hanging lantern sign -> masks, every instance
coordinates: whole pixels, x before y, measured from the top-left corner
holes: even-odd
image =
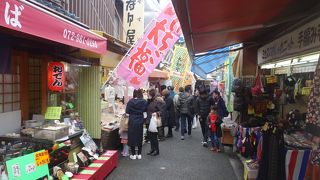
[[[64,89],[65,83],[65,77],[64,66],[62,63],[58,62],[49,62],[48,67],[48,84],[49,90],[54,91],[61,91]]]

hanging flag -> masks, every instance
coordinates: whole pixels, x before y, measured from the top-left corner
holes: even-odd
[[[127,81],[128,85],[132,86],[137,89],[141,87],[143,82],[147,79],[149,75],[155,68],[164,58],[168,51],[172,48],[174,44],[179,38],[182,33],[179,21],[177,17],[173,7],[171,3],[170,3],[157,18],[151,24],[150,28],[146,31],[144,35],[124,58],[119,65],[116,71],[117,75]]]
[[[62,63],[58,62],[50,62],[48,65],[48,88],[52,91],[61,91],[64,89],[65,83],[65,77],[64,66]]]

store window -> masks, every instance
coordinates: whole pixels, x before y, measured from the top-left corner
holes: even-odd
[[[20,109],[20,85],[19,70],[17,67],[17,72],[13,74],[0,74],[0,113],[15,111]]]
[[[36,58],[33,58],[29,59],[29,72],[28,76],[29,80],[28,84],[29,86],[29,113],[32,114],[41,114],[41,60]]]

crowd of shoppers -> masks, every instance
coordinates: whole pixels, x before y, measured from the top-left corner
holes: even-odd
[[[147,154],[152,156],[156,156],[160,154],[159,141],[160,141],[173,137],[172,129],[175,127],[176,132],[180,130],[181,136],[181,140],[184,140],[187,133],[191,137],[193,119],[198,118],[200,122],[202,134],[202,144],[204,147],[208,147],[208,141],[210,136],[211,144],[211,150],[215,152],[220,152],[220,139],[222,135],[221,128],[222,119],[228,115],[224,100],[221,97],[219,91],[215,90],[211,94],[207,88],[199,88],[193,95],[191,86],[187,86],[184,88],[180,86],[179,91],[176,95],[171,87],[166,88],[160,92],[154,89],[147,90],[148,100],[143,99],[143,91],[140,89],[134,91],[133,98],[127,103],[126,112],[129,116],[127,133],[128,137],[127,145],[130,147],[131,151],[130,159],[142,159],[143,127],[145,123],[147,130],[145,141],[149,141],[151,146],[150,150]],[[155,130],[149,131],[149,127],[156,125]],[[165,128],[167,128],[167,133],[165,136]]]

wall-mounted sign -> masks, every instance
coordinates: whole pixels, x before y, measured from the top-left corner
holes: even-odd
[[[58,62],[50,62],[48,65],[48,86],[49,90],[54,91],[61,91],[64,89],[65,81],[65,77],[64,66],[62,63]]]
[[[258,49],[258,64],[262,64],[268,62],[272,60],[281,59],[300,55],[303,53],[309,53],[313,51],[316,51],[320,49],[320,17],[314,20],[281,37],[269,43]]]
[[[123,15],[123,20],[124,18],[123,24],[125,33],[124,38],[123,40],[127,43],[131,45],[132,45],[143,35],[144,29],[144,0],[125,0],[124,2]]]
[[[46,163],[42,163],[37,165],[36,156],[45,152],[44,150],[33,153],[23,156],[10,160],[6,161],[6,166],[8,174],[9,179],[19,180],[38,179],[49,179],[49,171],[48,164]]]

